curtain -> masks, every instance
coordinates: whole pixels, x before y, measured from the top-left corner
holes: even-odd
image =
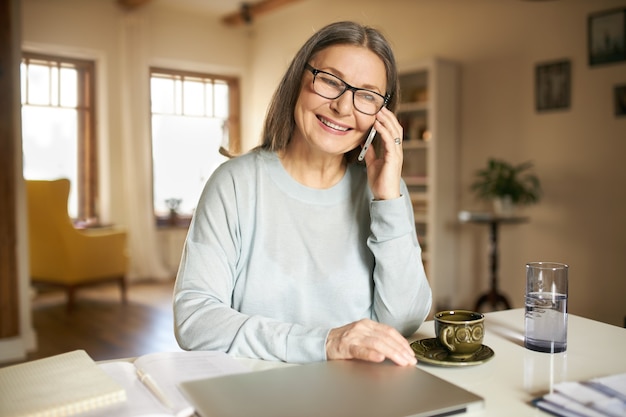
[[[148,27],[145,17],[130,11],[122,16],[121,40],[120,81],[121,92],[123,169],[125,179],[123,189],[126,213],[130,264],[128,277],[130,281],[142,279],[155,279],[160,280],[171,279],[171,275],[167,269],[160,254],[157,239],[157,233],[153,215],[150,128],[149,68],[146,53],[149,48]]]

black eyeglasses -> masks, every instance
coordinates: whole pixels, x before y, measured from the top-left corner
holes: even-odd
[[[380,111],[387,103],[390,97],[389,93],[384,96],[374,91],[366,89],[353,87],[338,77],[330,73],[315,68],[306,63],[306,69],[310,71],[313,75],[313,89],[315,93],[324,98],[333,100],[339,97],[348,90],[353,91],[353,104],[356,110],[367,115],[374,115]]]

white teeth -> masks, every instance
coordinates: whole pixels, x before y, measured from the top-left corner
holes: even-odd
[[[326,125],[336,130],[345,131],[349,130],[347,129],[349,128],[342,127],[338,125],[334,124],[327,120],[322,118],[320,118],[321,122]]]

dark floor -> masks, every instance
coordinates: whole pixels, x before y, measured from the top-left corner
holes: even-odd
[[[58,291],[40,294],[33,300],[33,324],[37,337],[37,350],[28,354],[28,361],[82,348],[95,360],[104,360],[133,357],[152,352],[180,350],[174,338],[171,301],[173,282],[158,283],[154,282],[129,285],[127,305],[122,304],[118,288],[114,285],[81,290],[77,294],[76,306],[72,312],[66,312],[65,295]],[[11,364],[0,364],[4,366]]]

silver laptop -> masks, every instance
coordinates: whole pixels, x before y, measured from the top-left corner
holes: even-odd
[[[329,361],[303,365],[277,368],[261,371],[186,382],[181,384],[181,389],[201,417],[392,417],[445,416],[482,409],[485,401],[480,397],[415,367],[399,367],[389,362],[373,363],[358,361]]]

